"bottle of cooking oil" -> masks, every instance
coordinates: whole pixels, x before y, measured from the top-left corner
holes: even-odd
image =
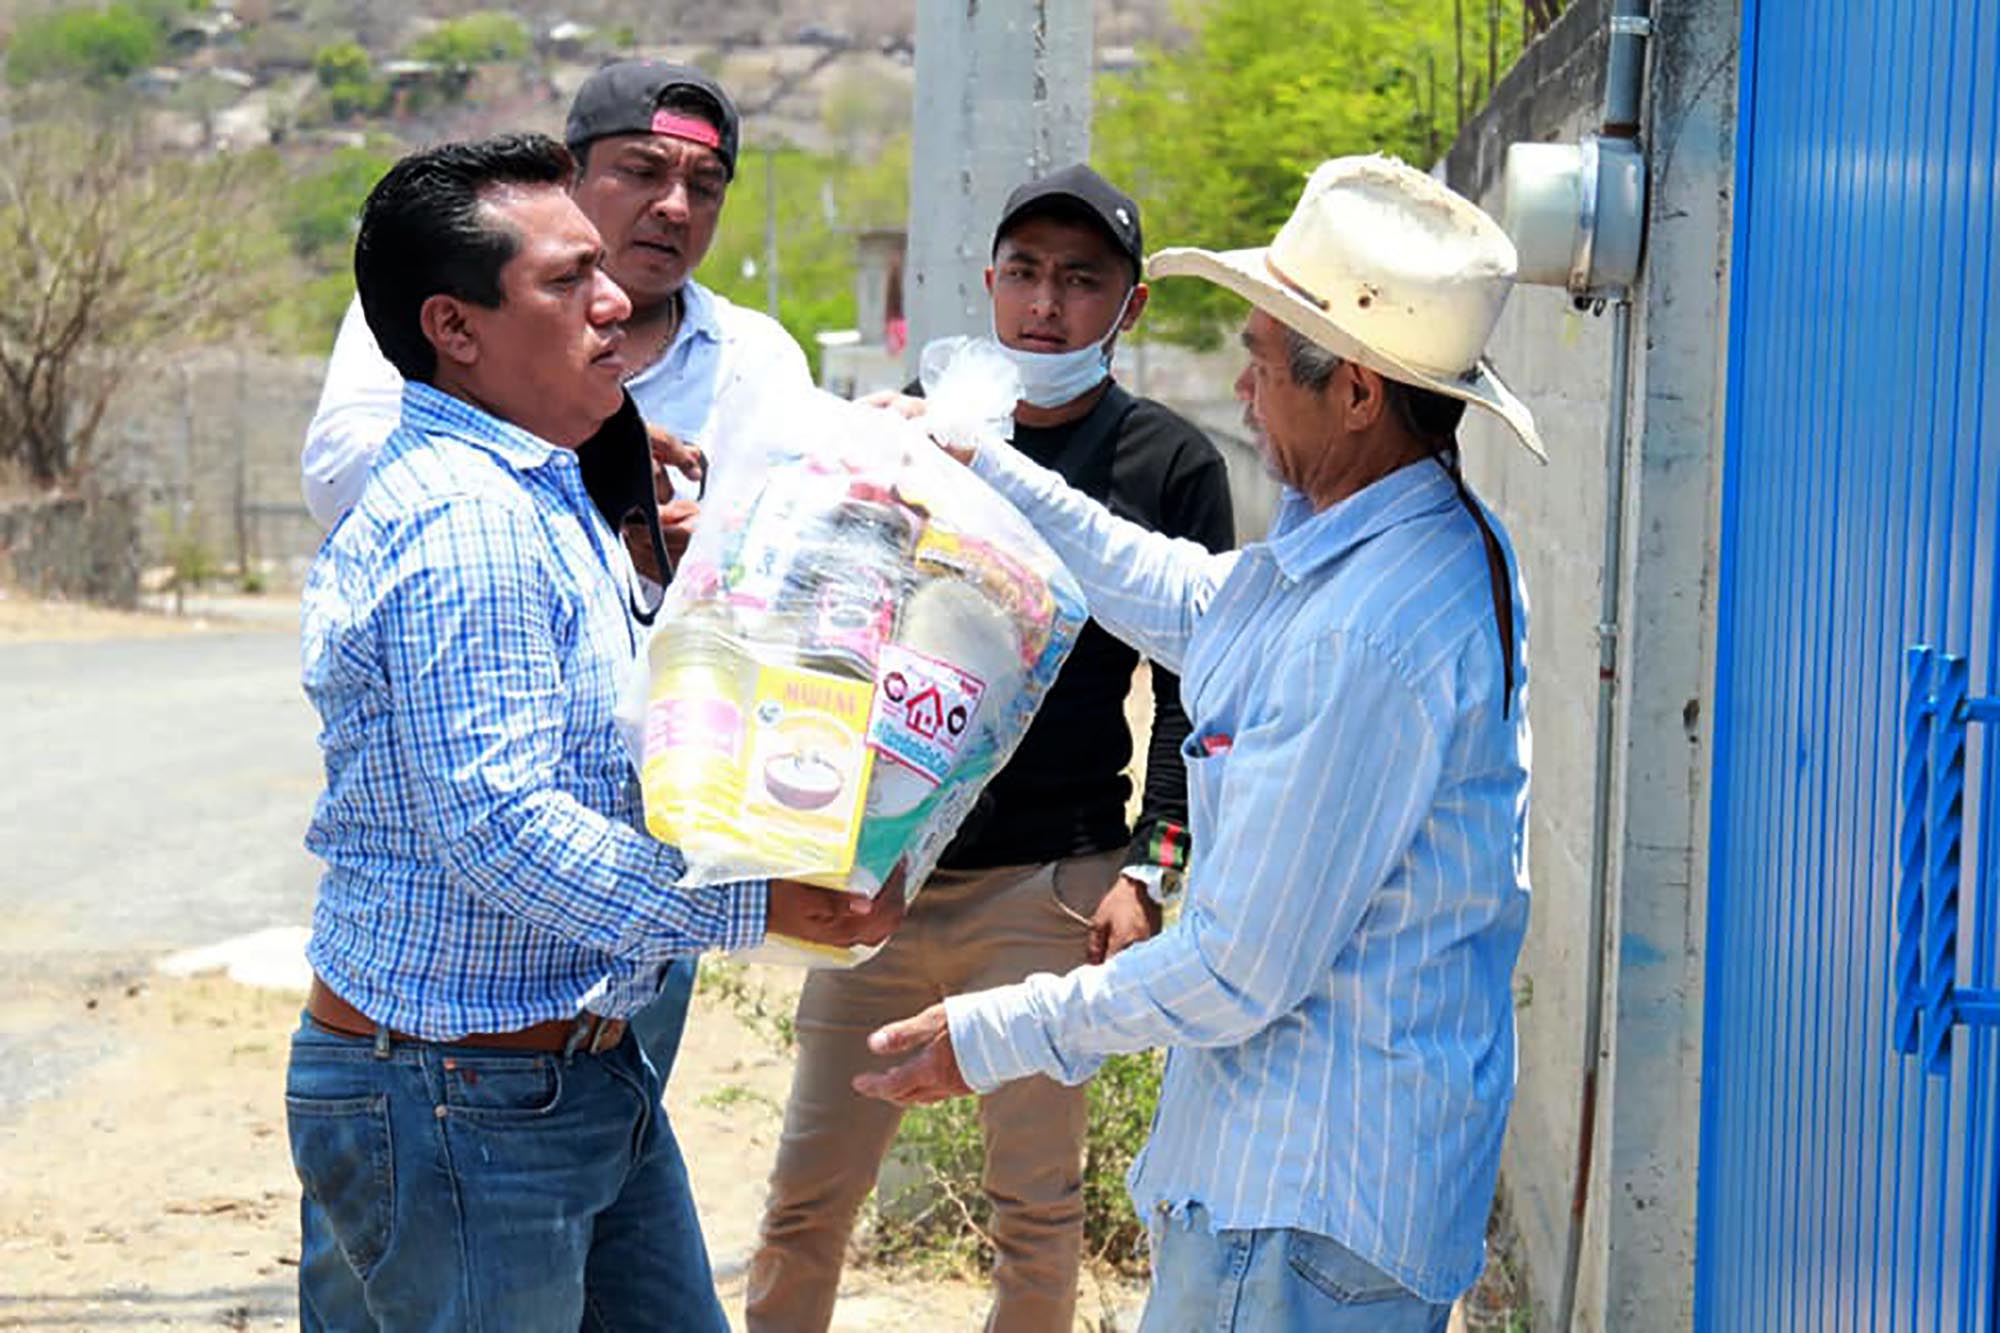
[[[648,831],[681,849],[691,864],[725,865],[738,861],[731,829],[743,799],[749,704],[755,693],[755,664],[730,630],[726,617],[718,611],[698,611],[653,637],[649,650],[650,676],[641,780]]]

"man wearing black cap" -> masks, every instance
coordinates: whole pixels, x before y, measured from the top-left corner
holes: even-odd
[[[1185,772],[1179,749],[1189,730],[1175,677],[1153,668],[1154,717],[1137,832],[1126,819],[1133,741],[1124,710],[1139,657],[1092,622],[1087,627],[1014,758],[994,780],[886,950],[855,971],[816,971],[807,981],[798,1010],[799,1059],[747,1297],[748,1327],[756,1333],[812,1333],[829,1325],[847,1236],[900,1120],[899,1108],[855,1094],[851,1078],[886,1067],[865,1045],[871,1030],[952,994],[1097,962],[1158,930],[1159,900],[1187,859]],[[1137,322],[1147,302],[1137,204],[1087,167],[1071,166],[1019,187],[1005,204],[987,277],[995,336],[1022,373],[1023,396],[1016,408],[1014,446],[1127,518],[1220,551],[1234,544],[1223,459],[1200,431],[1159,404],[1129,395],[1108,376],[1114,340]],[[995,1270],[994,1333],[1047,1333],[1072,1327],[1081,1244],[1084,1090],[1041,1078],[1012,1083],[982,1103]]]
[[[701,286],[691,275],[710,247],[736,163],[740,128],[736,107],[721,86],[699,69],[634,59],[605,66],[582,83],[570,107],[564,140],[579,164],[573,198],[603,239],[603,269],[626,292],[633,313],[624,321],[624,356],[632,371],[625,386],[648,425],[711,455],[718,422],[727,420],[735,405],[766,392],[810,388],[810,371],[798,346],[774,319],[732,303]],[[376,345],[356,300],[347,313],[330,359],[323,394],[302,451],[303,489],[313,515],[331,528],[354,504],[380,447],[401,417],[404,382]],[[635,1019],[634,1028],[664,1077],[677,1050],[694,974],[692,962],[679,962],[663,978],[660,1000]],[[669,538],[684,543],[694,504],[682,498],[660,508]],[[633,540],[634,554],[644,562],[651,543]]]
[[[736,395],[810,386],[810,371],[796,342],[771,318],[723,299],[692,279],[714,236],[736,162],[740,122],[735,106],[721,86],[697,69],[654,61],[621,61],[598,70],[578,89],[568,116],[564,140],[579,162],[576,201],[604,238],[606,271],[626,291],[634,310],[625,330],[634,372],[627,386],[649,423],[690,444],[706,445]],[[400,412],[402,381],[372,341],[357,304],[350,306],[329,362],[327,380],[302,453],[303,490],[310,511],[329,528],[354,503],[372,460]]]

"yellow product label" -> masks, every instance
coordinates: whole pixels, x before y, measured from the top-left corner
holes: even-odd
[[[873,683],[797,667],[764,665],[758,668],[748,727],[738,838],[795,875],[838,876],[851,868],[873,759],[866,740],[874,695]]]

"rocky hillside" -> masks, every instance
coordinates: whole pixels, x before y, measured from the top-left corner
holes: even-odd
[[[575,0],[502,9],[469,0],[255,0],[141,0],[152,11],[176,11],[154,61],[124,77],[123,87],[138,95],[162,147],[187,151],[242,149],[267,144],[307,150],[385,135],[407,143],[519,125],[554,129],[569,92],[591,67],[621,54],[651,55],[697,64],[719,76],[746,114],[746,139],[816,151],[859,151],[907,127],[914,58],[915,0],[742,0],[726,6],[683,0]],[[1130,62],[1136,45],[1177,40],[1168,0],[1099,0],[1096,9],[1099,60],[1112,67]],[[0,35],[67,4],[0,0]],[[455,40],[474,26],[494,46],[473,62],[440,57],[473,49]],[[10,50],[9,81],[21,81]]]

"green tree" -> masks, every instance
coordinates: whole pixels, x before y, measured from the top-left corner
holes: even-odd
[[[740,156],[719,231],[698,276],[703,283],[737,303],[763,311],[768,301],[768,258],[766,253],[767,177],[775,184],[779,306],[776,317],[803,347],[816,373],[819,356],[817,333],[852,327],[856,318],[854,232],[868,227],[902,226],[907,212],[909,140],[898,136],[867,160],[820,155],[787,148],[774,150],[767,166],[765,152],[749,147]]]
[[[1096,137],[1099,168],[1134,192],[1145,212],[1149,245],[1192,244],[1225,249],[1265,244],[1286,219],[1311,168],[1329,157],[1377,150],[1426,165],[1446,148],[1458,128],[1461,83],[1468,112],[1489,92],[1488,73],[1510,65],[1522,46],[1517,8],[1467,5],[1465,0],[1359,0],[1339,6],[1298,5],[1289,0],[1212,0],[1182,13],[1193,39],[1176,51],[1152,50],[1140,69],[1099,79]],[[1211,346],[1241,314],[1242,303],[1209,284],[1170,281],[1156,287],[1146,326],[1154,336]]]
[[[293,179],[279,205],[279,225],[298,256],[321,267],[332,265],[345,268],[358,227],[360,208],[368,192],[395,161],[391,156],[369,148],[341,148]]]
[[[367,81],[373,76],[372,62],[366,49],[354,41],[348,40],[330,44],[320,48],[314,54],[312,60],[314,75],[322,88],[331,88],[342,84]]]
[[[103,9],[60,9],[21,20],[7,48],[6,70],[9,83],[17,87],[45,80],[75,80],[98,86],[118,82],[156,63],[164,39],[161,24],[128,4],[115,4]]]
[[[320,86],[319,106],[325,116],[337,121],[345,121],[380,114],[387,106],[390,97],[386,85],[375,77],[371,57],[363,47],[352,41],[343,41],[320,48],[313,56],[315,78]]]
[[[411,42],[407,54],[414,59],[430,61],[447,67],[516,60],[526,57],[531,45],[529,31],[514,15],[493,11],[479,11],[445,22]]]

